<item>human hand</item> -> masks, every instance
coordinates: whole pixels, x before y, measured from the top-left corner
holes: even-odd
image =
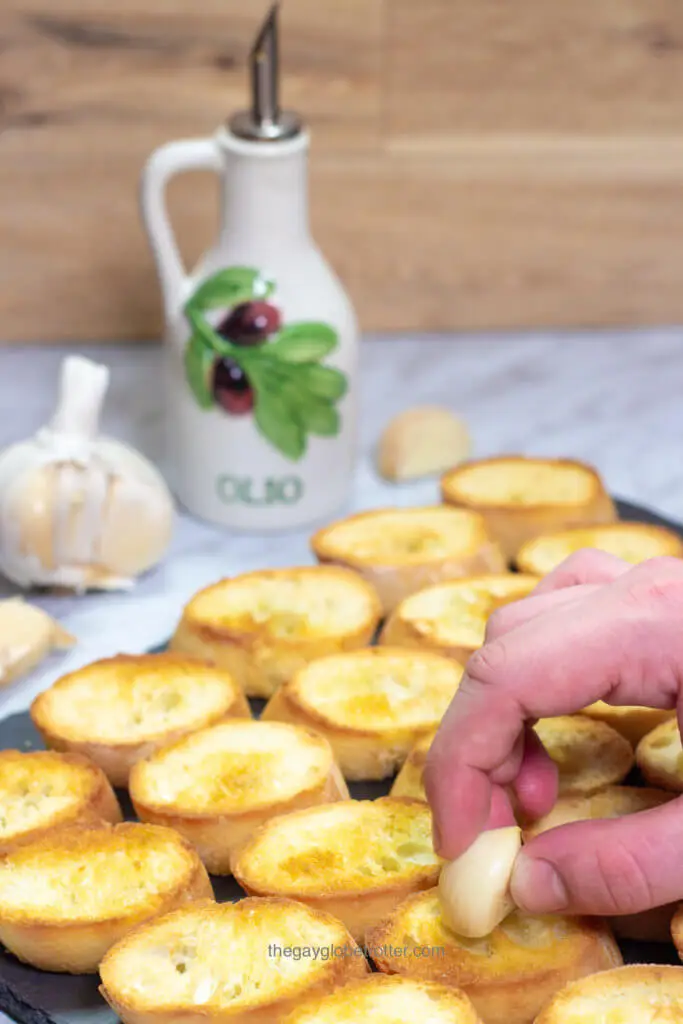
[[[512,787],[521,812],[535,818],[551,810],[557,795],[557,771],[531,728],[538,718],[575,713],[599,699],[612,704],[675,709],[683,699],[683,560],[665,557],[633,566],[603,552],[579,551],[541,581],[530,597],[497,610],[489,621],[484,646],[471,657],[461,683],[431,747],[424,773],[425,788],[433,811],[435,848],[446,859],[456,858],[483,830],[515,823],[507,788]],[[560,912],[611,915],[635,913],[683,898],[683,798],[621,819],[576,822],[544,832],[526,844],[518,858],[510,887],[519,908],[533,914]]]

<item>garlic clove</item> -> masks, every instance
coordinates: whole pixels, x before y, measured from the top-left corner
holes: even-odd
[[[438,889],[443,921],[453,932],[468,938],[482,938],[492,932],[515,908],[510,892],[510,883],[515,862],[522,845],[522,830],[516,826],[482,832],[471,846],[457,859],[445,865],[439,878]]]
[[[48,586],[68,588],[79,592],[89,589],[120,589],[132,587],[136,577],[160,561],[170,544],[175,516],[174,501],[161,475],[149,461],[131,447],[98,434],[99,417],[109,378],[108,369],[81,357],[69,357],[63,362],[58,406],[49,424],[31,439],[0,453],[0,571],[21,587]]]
[[[69,648],[76,642],[74,637],[66,631],[43,610],[27,603],[21,597],[0,601],[0,685],[5,685],[26,674],[38,666],[52,650]]]
[[[385,479],[396,482],[431,476],[438,476],[470,456],[472,447],[469,431],[465,422],[447,409],[435,406],[413,407],[390,420],[381,437],[378,448],[378,470]]]

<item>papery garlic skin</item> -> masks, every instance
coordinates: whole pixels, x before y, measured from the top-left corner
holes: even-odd
[[[97,435],[100,408],[108,380],[108,370],[77,356],[64,361],[60,402],[52,422],[27,441],[17,444],[0,454],[0,571],[20,587],[49,586],[83,591],[89,589],[127,589],[133,586],[136,577],[160,561],[170,543],[174,519],[174,501],[161,475],[141,454],[121,442]]]

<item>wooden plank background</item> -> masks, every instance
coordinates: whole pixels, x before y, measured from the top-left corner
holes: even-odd
[[[316,237],[351,289],[365,329],[432,329],[683,322],[683,4],[678,0],[574,0],[568,5],[535,0],[283,0],[284,102],[304,114],[313,131],[312,202]],[[268,3],[258,0],[0,0],[0,339],[38,341],[145,339],[159,336],[161,317],[154,270],[137,214],[136,195],[140,168],[151,149],[172,138],[209,133],[246,100],[244,59]],[[216,189],[210,176],[194,175],[172,184],[171,206],[185,255],[192,261],[213,235]]]

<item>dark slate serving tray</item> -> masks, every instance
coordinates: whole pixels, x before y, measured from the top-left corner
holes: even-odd
[[[0,1010],[21,1024],[113,1024],[117,1019],[98,993],[98,976],[72,976],[38,971],[21,963],[11,955],[0,951]],[[0,749],[42,749],[44,746],[26,711],[0,720]],[[626,963],[679,963],[674,947],[663,944],[622,941],[621,946]],[[664,526],[683,535],[683,524],[672,522],[643,507],[618,501],[619,514],[625,520],[647,522]],[[387,794],[392,780],[380,782],[351,783],[351,796],[358,799],[373,799]],[[233,879],[212,877],[216,898],[220,901],[235,901],[245,894]],[[118,795],[127,818],[135,819],[126,791],[119,791]],[[265,701],[253,700],[251,704],[254,715],[259,716]]]

